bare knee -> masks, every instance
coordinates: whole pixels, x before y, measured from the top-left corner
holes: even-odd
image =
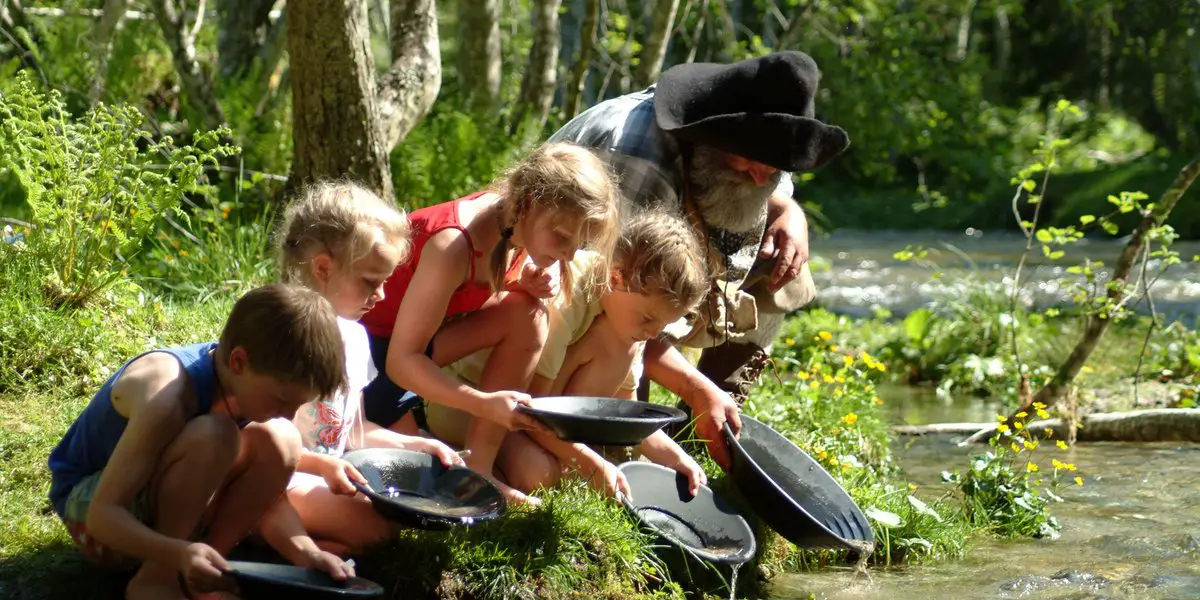
[[[560,481],[562,467],[556,457],[539,448],[538,451],[525,451],[518,460],[506,461],[505,475],[509,485],[525,493],[530,493],[539,488],[550,488],[556,486]]]
[[[532,347],[539,349],[544,345],[549,329],[549,323],[548,312],[544,304],[538,299],[528,294],[521,292],[509,292],[500,303],[504,310],[506,321],[511,324],[509,337],[530,343]]]
[[[273,419],[264,423],[250,423],[242,432],[243,442],[250,454],[256,462],[291,470],[296,468],[303,450],[303,444],[299,432],[291,422],[285,419]]]
[[[169,457],[176,459],[171,462],[185,462],[193,466],[198,464],[229,466],[236,460],[241,448],[241,439],[237,425],[230,419],[224,416],[212,414],[206,414],[193,418],[187,422],[167,452]]]

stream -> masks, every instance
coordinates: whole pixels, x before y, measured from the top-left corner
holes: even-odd
[[[777,577],[772,584],[771,597],[779,600],[883,598],[901,600],[1021,598],[1065,600],[1118,599],[1176,600],[1200,598],[1200,476],[1200,443],[1084,443],[1058,456],[1077,465],[1086,485],[1078,487],[1068,481],[1059,491],[1066,501],[1052,508],[1063,528],[1060,539],[1003,541],[981,538],[971,544],[967,558],[889,570],[871,569],[869,576],[857,575],[851,566]],[[883,307],[898,317],[940,298],[963,295],[978,280],[1006,286],[1023,250],[1024,238],[1014,234],[968,230],[962,233],[930,232],[889,233],[842,231],[812,240],[812,253],[830,262],[830,270],[814,273],[821,305],[834,312],[862,316]],[[937,395],[933,389],[890,385],[879,388],[892,423],[917,425],[939,422],[989,422],[1001,410],[995,400],[970,396]],[[949,435],[895,439],[893,449],[898,462],[928,500],[949,488],[940,482],[940,471],[965,468],[970,456],[982,452],[984,447],[958,448]],[[1152,287],[1157,312],[1194,327],[1200,313],[1200,263],[1187,263],[1200,252],[1199,242],[1179,242],[1174,247],[1186,262],[1162,272]],[[1059,282],[1070,263],[1054,264],[1032,253],[1023,278],[1022,298],[1029,306],[1069,305],[1071,293]],[[1084,255],[1112,267],[1123,241],[1090,240],[1068,251],[1079,260]],[[932,279],[933,268],[896,260],[892,254],[908,245],[925,247],[943,277]]]
[[[1018,233],[969,230],[961,233],[936,231],[890,232],[839,230],[828,236],[814,236],[810,248],[813,255],[828,263],[831,269],[812,273],[818,290],[817,303],[836,312],[860,316],[871,316],[875,307],[885,308],[899,317],[938,298],[964,296],[965,286],[978,286],[978,281],[993,282],[1007,291],[1026,242]],[[1087,239],[1067,248],[1067,256],[1055,262],[1043,258],[1036,243],[1021,277],[1024,284],[1021,296],[1027,305],[1042,307],[1069,304],[1072,293],[1069,285],[1064,285],[1066,268],[1082,262],[1084,256],[1112,268],[1125,240]],[[1191,262],[1193,257],[1200,254],[1200,241],[1179,241],[1172,246],[1184,262],[1159,273],[1154,259],[1147,264],[1147,279],[1153,281],[1151,288],[1156,311],[1170,319],[1181,319],[1191,327],[1200,313],[1200,262]],[[897,260],[893,255],[907,246],[927,248],[927,265]],[[1146,313],[1148,305],[1143,301],[1135,309]]]
[[[1200,444],[1163,443],[1087,443],[1057,455],[1077,464],[1086,484],[1081,488],[1068,482],[1059,490],[1066,501],[1052,508],[1063,527],[1060,539],[1011,541],[979,539],[970,546],[967,558],[893,570],[871,569],[869,578],[854,573],[851,566],[816,572],[780,576],[775,580],[770,594],[777,600],[886,598],[900,600],[1020,598],[1066,600],[1133,599],[1168,600],[1200,598],[1200,482],[1194,470],[1200,462]],[[940,398],[930,389],[884,386],[880,390],[893,422],[915,424],[955,421],[990,421],[997,410],[982,398]],[[948,487],[940,482],[941,470],[965,467],[970,456],[982,451],[982,447],[958,448],[950,436],[927,436],[923,438],[897,438],[893,450],[909,481],[916,483],[929,499]]]

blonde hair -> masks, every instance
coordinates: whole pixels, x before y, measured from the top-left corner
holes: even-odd
[[[642,212],[629,219],[622,228],[614,251],[613,267],[621,276],[628,291],[645,295],[660,294],[677,306],[692,308],[700,303],[710,288],[710,279],[704,249],[693,228],[682,218],[659,209],[650,209]]]
[[[285,211],[276,242],[281,279],[284,283],[301,283],[312,287],[312,273],[309,265],[313,257],[322,252],[328,253],[342,269],[365,257],[378,245],[393,253],[398,263],[406,259],[410,248],[410,226],[403,211],[362,186],[348,182],[323,182],[310,185]]]
[[[606,164],[590,150],[569,143],[548,143],[531,152],[491,187],[501,196],[501,222],[504,229],[502,241],[494,248],[491,256],[492,286],[495,291],[502,289],[508,267],[507,260],[513,226],[535,206],[570,213],[583,219],[583,238],[586,245],[600,256],[597,267],[585,277],[602,282],[614,244],[619,220],[619,191]],[[560,264],[561,288],[566,300],[570,302],[574,283],[570,265]]]
[[[333,307],[322,295],[308,288],[286,284],[272,284],[249,291],[236,302],[223,328],[216,353],[218,361],[226,364],[233,349],[240,346],[246,352],[251,368],[257,373],[271,377],[283,383],[304,385],[321,397],[331,397],[347,388],[344,345]]]

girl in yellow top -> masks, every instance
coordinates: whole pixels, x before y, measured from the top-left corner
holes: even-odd
[[[710,284],[700,242],[686,222],[665,212],[649,211],[629,219],[622,228],[610,268],[596,253],[579,252],[570,264],[576,285],[571,295],[561,294],[549,304],[550,329],[530,391],[534,396],[605,396],[633,399],[641,369],[641,356],[646,340],[658,336],[666,326],[683,318],[700,303]],[[515,433],[532,437],[545,451],[538,460],[528,460],[519,472],[509,474],[510,483],[527,493],[538,486],[548,487],[557,483],[566,464],[576,467],[593,485],[611,493],[630,493],[622,476],[612,464],[586,445],[561,441],[548,433]],[[641,443],[639,450],[650,460],[677,470],[688,478],[693,495],[706,478],[699,465],[661,429]],[[449,411],[434,410],[428,415],[432,433],[453,441],[459,435],[461,420]],[[461,378],[470,381],[479,376],[487,355],[481,353],[455,363],[450,369]]]

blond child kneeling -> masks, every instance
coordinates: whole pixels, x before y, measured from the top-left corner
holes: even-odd
[[[307,286],[328,299],[334,308],[345,351],[346,391],[303,405],[288,425],[298,429],[305,448],[284,501],[266,517],[259,531],[273,547],[286,547],[297,553],[314,541],[320,547],[345,555],[387,538],[396,528],[372,509],[366,497],[357,494],[351,480],[363,481],[361,474],[340,457],[347,451],[362,448],[401,448],[433,454],[446,466],[463,464],[457,453],[440,441],[397,433],[366,420],[362,413],[363,388],[370,382],[373,368],[366,331],[358,320],[384,297],[384,282],[407,256],[409,245],[409,226],[402,212],[359,185],[348,183],[321,183],[312,186],[288,207],[278,234],[277,253],[282,280]]]
[[[516,408],[529,400],[527,391],[547,333],[546,314],[541,299],[548,270],[561,270],[586,243],[607,257],[617,226],[618,192],[603,162],[590,151],[570,144],[548,144],[531,152],[487,191],[412,212],[414,250],[412,258],[397,269],[385,286],[389,297],[364,316],[377,366],[385,366],[369,387],[364,401],[368,419],[398,431],[414,433],[417,427],[402,394],[408,389],[430,405],[457,409],[470,416],[462,444],[471,452],[466,465],[496,481],[510,502],[531,500],[505,483],[512,471],[541,456],[534,443],[510,430],[545,430],[537,421]],[[494,349],[474,385],[467,386],[440,371],[442,367],[483,349]]]
[[[701,302],[710,284],[700,243],[686,222],[663,212],[649,211],[629,218],[621,230],[610,266],[598,255],[582,252],[570,263],[579,287],[550,305],[550,331],[531,389],[534,396],[602,396],[634,399],[641,370],[641,357],[646,341],[661,334],[666,326],[683,318]],[[513,479],[521,481],[524,491],[556,485],[565,467],[577,469],[593,486],[611,493],[629,493],[626,481],[613,464],[587,445],[564,442],[549,434],[534,433],[530,435],[556,461],[551,469],[532,467],[521,471]],[[701,467],[661,429],[646,439],[638,448],[645,457],[686,475],[693,495],[707,479]],[[455,364],[450,371],[468,381],[478,375],[482,353]],[[444,413],[431,416],[431,423],[451,429],[455,417]]]

